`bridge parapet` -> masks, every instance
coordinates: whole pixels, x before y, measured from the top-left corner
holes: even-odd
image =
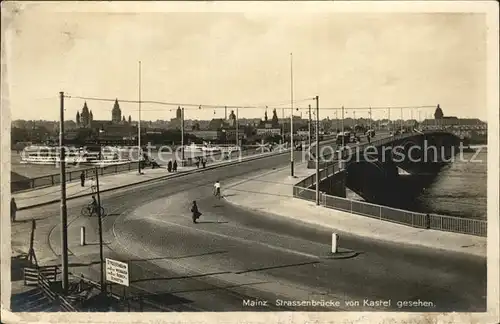
[[[370,203],[363,201],[358,201],[330,195],[320,192],[320,202],[322,206],[330,208],[377,219],[415,227],[480,236],[487,236],[487,220],[472,219],[434,214],[427,214],[398,209]],[[293,188],[293,197],[310,201],[315,201],[316,197],[315,192],[316,180],[316,175],[314,174],[296,183]],[[319,180],[320,183],[329,177],[339,172],[344,172],[347,166],[345,160],[349,157],[346,155],[342,155],[342,159],[336,159],[329,163],[320,163]],[[378,146],[385,145],[395,141],[401,140],[420,134],[418,133],[409,133],[389,137],[358,146],[361,150],[369,145]],[[431,130],[420,133],[421,134],[445,133],[450,134],[447,130]],[[308,168],[311,164],[315,168],[316,161],[309,161]]]
[[[427,138],[433,135],[437,135],[442,138],[447,137],[453,137],[457,143],[460,139],[452,133],[446,130],[426,130],[424,131],[416,131],[409,133],[399,134],[372,141],[369,143],[365,143],[348,147],[340,153],[337,147],[329,147],[328,152],[325,152],[325,145],[320,150],[322,151],[320,155],[320,169],[329,166],[327,165],[338,163],[339,160],[343,161],[352,162],[352,156],[361,152],[365,155],[369,155],[368,151],[373,148],[375,152],[370,154],[375,154],[379,152],[379,148],[392,144],[389,146],[400,143],[404,143],[404,140],[410,140],[413,138]],[[314,152],[309,155],[313,158],[308,161],[308,168],[316,168],[316,160]]]

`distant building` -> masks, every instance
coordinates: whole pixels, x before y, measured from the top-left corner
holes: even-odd
[[[229,117],[228,123],[229,127],[235,127],[236,125],[236,115],[235,115],[233,110],[232,110]]]
[[[229,124],[222,118],[218,118],[216,119],[212,119],[209,124],[208,127],[209,130],[220,130],[224,128],[229,128]]]
[[[427,127],[438,126],[482,126],[486,127],[487,124],[479,119],[475,118],[468,118],[448,117],[444,117],[440,119],[427,119],[421,122],[421,126]]]
[[[76,126],[81,129],[91,129],[90,133],[86,134],[87,140],[89,135],[94,140],[109,143],[116,143],[118,144],[124,141],[129,141],[137,137],[137,126],[133,125],[132,122],[131,116],[129,116],[128,122],[122,114],[117,98],[111,111],[111,120],[94,120],[93,115],[86,102],[85,101],[81,113],[77,111],[76,120]]]
[[[222,136],[222,132],[217,130],[192,130],[187,132],[187,133],[195,136],[204,140],[210,141],[211,140],[219,140]]]
[[[182,110],[179,105],[176,111],[176,117],[171,119],[168,125],[168,128],[171,129],[175,129],[180,130],[182,126]]]
[[[281,135],[281,128],[257,128],[256,130],[256,134],[259,135]]]

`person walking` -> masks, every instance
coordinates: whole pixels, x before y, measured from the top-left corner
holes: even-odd
[[[17,203],[16,205],[15,199],[13,196],[11,199],[11,221],[14,222],[16,221]]]
[[[200,163],[200,159],[198,158],[196,158],[196,160],[195,164],[197,169],[199,168]]]
[[[204,158],[202,158],[201,164],[202,162],[202,167],[205,168],[206,166],[207,160]]]
[[[214,185],[214,195],[218,198],[220,199],[221,198],[220,183],[221,182],[217,181],[216,182]]]
[[[85,171],[82,171],[80,175],[81,185],[81,187],[84,187],[85,183]]]
[[[192,208],[191,206],[192,217],[193,223],[197,223],[198,218],[203,214],[199,212],[198,207],[196,201],[193,201]]]
[[[178,167],[177,163],[177,162],[178,161],[174,160],[173,165],[173,171],[176,172],[177,170],[177,165]]]
[[[172,161],[171,159],[168,163],[167,168],[168,172],[170,173],[172,170]]]
[[[90,185],[91,192],[94,193],[97,191],[97,187],[96,180],[93,178],[91,178]]]

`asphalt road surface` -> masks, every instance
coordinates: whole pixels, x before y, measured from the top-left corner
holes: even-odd
[[[469,255],[394,244],[342,234],[340,258],[330,258],[331,232],[320,227],[239,208],[217,199],[212,194],[213,183],[220,179],[223,192],[225,180],[239,177],[249,173],[286,167],[289,162],[289,153],[195,174],[102,194],[101,200],[109,215],[104,218],[104,240],[107,244],[106,257],[129,262],[131,277],[130,295],[138,294],[145,295],[165,311],[387,311],[463,312],[486,311],[486,259]],[[39,217],[57,217],[59,205],[55,204],[21,212]],[[88,197],[68,202],[68,214],[77,217],[82,206],[88,202]],[[193,200],[197,200],[202,216],[199,224],[192,224],[189,208]],[[96,264],[90,266],[72,265],[71,272],[91,272],[94,279],[99,279]],[[56,227],[48,241],[54,245],[61,240]],[[97,231],[97,221],[93,219],[93,227],[86,231]],[[408,306],[408,302],[419,302],[418,306]]]

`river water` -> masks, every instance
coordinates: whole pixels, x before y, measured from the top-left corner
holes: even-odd
[[[458,154],[453,162],[442,168],[438,174],[433,176],[411,175],[400,171],[398,183],[393,186],[394,191],[390,193],[394,198],[385,203],[373,201],[391,207],[423,213],[431,213],[468,218],[486,219],[487,211],[487,154],[484,148],[476,157],[474,153],[463,153],[463,158]],[[355,200],[364,200],[348,189],[346,197]]]
[[[444,167],[433,181],[417,198],[420,211],[455,216],[460,216],[470,218],[486,219],[487,209],[487,155],[486,150],[482,149],[474,158],[475,153],[463,153],[464,160],[458,158],[452,163]]]

